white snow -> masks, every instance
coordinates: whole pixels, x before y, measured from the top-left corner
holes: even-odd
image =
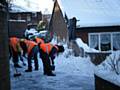
[[[79,38],[77,38],[76,41],[79,46],[79,47],[83,48],[85,52],[99,52],[99,51],[93,48],[91,48],[86,44]]]
[[[116,25],[120,25],[120,19],[119,21],[120,15],[120,9],[119,4],[120,6],[120,0],[74,0],[76,1],[70,0],[58,0],[62,2],[60,2],[60,6],[62,9],[63,14],[65,12],[67,15],[69,19],[76,16],[77,20],[81,20],[77,22],[77,25],[80,25],[81,27],[90,26],[103,26]]]
[[[23,11],[30,12],[37,12],[41,11],[43,13],[51,14],[52,13],[53,5],[53,1],[51,0],[12,0],[12,2],[11,3],[17,7],[12,7],[13,11],[20,12],[25,12]]]
[[[29,40],[30,39],[35,36],[39,34],[38,31],[34,28],[30,28],[30,30],[26,29],[24,34],[26,38],[28,35]]]
[[[30,10],[25,8],[24,7],[13,4],[9,4],[11,5],[10,8],[10,12],[30,12]]]

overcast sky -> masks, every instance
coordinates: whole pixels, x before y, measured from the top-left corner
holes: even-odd
[[[16,5],[23,7],[28,10],[33,11],[42,11],[42,13],[52,13],[53,7],[53,0],[13,0],[13,3]],[[60,4],[61,2],[60,1],[62,0],[59,0]]]

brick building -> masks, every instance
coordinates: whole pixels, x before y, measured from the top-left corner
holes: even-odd
[[[80,38],[92,48],[94,48],[101,51],[107,51],[120,50],[120,18],[119,20],[120,15],[119,13],[120,7],[116,8],[116,6],[119,6],[119,1],[115,1],[111,0],[110,1],[98,0],[92,0],[94,1],[86,0],[87,1],[80,0],[75,1],[77,2],[72,2],[66,1],[66,3],[62,2],[61,2],[63,5],[65,11],[62,11],[67,13],[65,13],[68,17],[68,19],[70,19],[74,17],[76,17],[77,21],[77,26],[74,32],[75,32],[75,37]],[[71,7],[72,4],[75,7]],[[70,29],[69,32],[71,32]],[[74,36],[73,32],[72,33]],[[113,12],[110,12],[111,11]]]
[[[24,33],[26,29],[27,25],[27,24],[31,23],[32,25],[36,27],[40,20],[42,20],[42,13],[40,12],[26,12],[28,11],[24,12],[18,12],[10,11],[9,14],[9,36],[11,36],[24,37]]]
[[[98,26],[84,27],[80,27],[76,29],[75,33],[77,38],[80,38],[92,48],[94,48],[101,51],[107,51],[120,50],[120,26],[118,25],[113,25],[111,26]]]
[[[27,23],[38,24],[41,19],[42,21],[42,13],[40,12],[15,12],[11,11],[10,14],[10,19],[15,20],[25,20],[26,22]]]

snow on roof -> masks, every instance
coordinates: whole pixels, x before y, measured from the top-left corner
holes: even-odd
[[[15,12],[34,12],[38,11],[38,6],[36,2],[35,4],[33,0],[13,0],[11,3],[12,7],[11,8],[12,10],[10,11]]]
[[[74,0],[76,1],[72,0],[59,0],[60,6],[62,9],[62,11],[66,13],[69,19],[76,16],[77,20],[81,20],[77,22],[77,25],[84,26],[82,27],[87,26],[97,26],[112,25],[120,25],[120,18],[119,20],[120,16],[120,9],[119,4],[120,6],[120,0]]]
[[[22,9],[20,8],[13,7],[13,10],[19,12],[23,12],[25,9],[25,12],[29,12],[27,11],[32,12],[37,12],[41,11],[43,13],[47,13],[51,14],[52,13],[53,1],[51,0],[14,0],[10,3],[13,4],[19,7],[22,7]]]
[[[13,4],[11,4],[11,7],[10,12],[28,12],[31,11],[23,7]]]
[[[27,22],[24,20],[15,20],[11,19],[8,21],[13,22]]]

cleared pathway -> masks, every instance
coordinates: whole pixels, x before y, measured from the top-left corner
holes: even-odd
[[[13,74],[14,70],[12,64],[10,65],[11,71],[11,90],[94,90],[94,81],[93,70],[93,66],[89,60],[89,58],[85,58],[69,56],[69,58],[65,58],[65,55],[59,55],[55,60],[56,69],[54,73],[57,75],[53,77],[49,76],[47,76],[43,75],[42,64],[41,60],[39,60],[40,66],[40,67],[39,71],[35,71],[28,73],[24,72],[24,71],[26,67],[25,66],[22,68],[18,71],[22,73],[22,76],[15,78],[14,79]]]

